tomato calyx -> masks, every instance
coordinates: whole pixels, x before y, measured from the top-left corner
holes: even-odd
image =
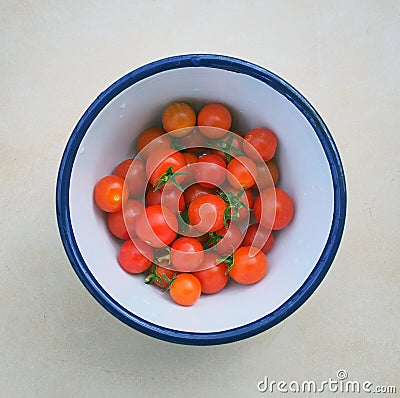
[[[218,249],[218,244],[220,240],[224,238],[224,236],[219,233],[216,230],[215,232],[211,232],[207,235],[209,235],[209,239],[208,240],[204,245],[204,249],[207,249],[211,247]]]
[[[233,141],[234,133],[229,131],[228,135],[229,135],[227,140],[218,139],[208,140],[207,142],[209,146],[216,150],[224,152],[228,163],[231,161],[231,156],[235,155],[240,156],[244,156],[244,153],[239,150],[234,146],[233,145]]]
[[[216,260],[216,262],[217,264],[224,263],[227,265],[227,270],[225,271],[225,275],[226,275],[230,272],[234,265],[234,248],[232,248],[232,250],[231,254],[226,254]]]
[[[177,216],[178,222],[178,231],[179,233],[183,233],[187,230],[188,226],[190,223],[188,213],[188,209],[186,208],[185,210],[178,212],[178,218]]]
[[[160,176],[155,182],[153,186],[153,188],[154,192],[155,192],[165,185],[170,181],[182,192],[184,192],[184,190],[177,180],[176,177],[183,175],[189,174],[189,172],[174,172],[172,166],[170,166],[165,173]]]
[[[224,191],[217,192],[217,195],[221,197],[225,202],[228,205],[224,212],[224,225],[226,229],[230,225],[228,224],[229,220],[237,221],[239,218],[239,209],[244,208],[250,212],[250,209],[241,199],[245,191],[243,189],[236,194],[232,192]]]
[[[160,284],[160,285],[167,281],[166,278],[168,278],[165,273],[164,273],[160,275],[157,271],[157,266],[154,262],[153,265],[151,267],[149,272],[144,281],[145,284],[155,283],[156,284]]]

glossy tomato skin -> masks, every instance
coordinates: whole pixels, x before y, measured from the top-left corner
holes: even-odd
[[[160,190],[154,191],[151,187],[146,194],[146,203],[148,206],[157,205],[161,205],[169,209],[175,214],[182,212],[185,208],[185,202],[183,193],[177,188],[173,188],[166,190]]]
[[[283,190],[279,188],[274,189],[270,188],[260,192],[254,203],[254,213],[255,217],[259,223],[268,229],[276,230],[280,230],[289,225],[293,218],[295,209],[294,204],[290,196]],[[275,194],[275,201],[273,199]]]
[[[188,215],[190,224],[196,227],[200,232],[212,232],[216,231],[224,226],[225,211],[227,206],[223,199],[216,195],[212,194],[206,194],[198,197],[191,202],[188,208]]]
[[[107,218],[107,224],[110,232],[117,238],[125,240],[129,238],[129,234],[126,226],[125,223],[123,212],[123,210],[119,210],[119,211],[111,213],[108,213]]]
[[[178,222],[176,217],[170,210],[159,205],[155,205],[146,207],[144,212],[137,217],[136,222],[136,233],[139,239],[155,248],[159,248],[164,247],[172,243],[176,236],[178,229]]]
[[[254,160],[254,161],[259,162],[261,157],[264,161],[268,161],[274,157],[278,141],[276,136],[274,132],[267,128],[256,128],[249,131],[244,137],[245,141],[243,147],[245,154]]]
[[[223,184],[226,178],[226,164],[224,160],[219,156],[214,154],[208,154],[199,158],[198,162],[195,165],[194,170],[194,174],[195,178],[199,184],[205,187],[210,188],[217,187]]]
[[[249,226],[244,237],[243,242],[243,246],[253,246],[261,250],[266,254],[270,252],[274,245],[274,238],[272,233],[260,225],[258,224],[254,224]]]
[[[262,251],[258,251],[257,254],[253,255],[254,248],[250,253],[251,247],[249,246],[243,246],[235,251],[234,256],[234,263],[232,267],[229,272],[230,277],[238,283],[247,285],[256,283],[263,279],[267,272],[268,266],[268,262],[265,255]]]
[[[169,291],[171,298],[178,304],[184,306],[190,306],[194,304],[199,298],[201,294],[201,283],[193,274],[189,273],[180,273],[172,283],[171,287]]]
[[[229,163],[227,167],[227,178],[230,184],[234,187],[239,189],[242,188],[247,189],[252,187],[256,182],[258,174],[256,163],[252,159],[248,157],[243,156],[239,156],[239,157],[232,159]]]
[[[125,241],[120,248],[118,255],[118,261],[120,265],[123,270],[129,273],[134,274],[140,273],[146,271],[152,264],[154,260],[154,255],[153,250],[150,246],[143,242],[138,239],[134,239]]]
[[[222,262],[218,264],[217,263],[218,256],[214,253],[205,253],[203,262],[200,268],[203,270],[192,273],[197,277],[201,284],[201,292],[204,294],[214,294],[220,291],[225,287],[227,283],[229,278],[227,274],[227,265]]]
[[[170,253],[171,264],[174,269],[178,271],[190,272],[196,270],[201,264],[203,260],[204,256],[204,251],[202,246],[200,242],[196,239],[192,237],[180,237],[174,241],[171,247],[171,255]]]
[[[185,201],[186,205],[189,205],[193,200],[202,195],[207,194],[212,194],[214,193],[213,189],[205,187],[200,184],[196,183],[191,185],[185,189],[184,194]]]
[[[183,155],[179,152],[170,148],[163,148],[165,149],[160,149],[152,153],[147,160],[146,165],[146,173],[150,184],[154,187],[159,179],[171,168],[174,173],[179,172],[183,172],[187,164],[185,159]],[[185,177],[185,174],[176,177],[176,181],[180,184],[182,183]],[[173,188],[175,184],[170,184],[168,183],[159,189],[169,188]]]
[[[164,111],[162,117],[162,123],[165,130],[172,135],[178,137],[182,137],[188,135],[196,124],[196,115],[193,109],[189,104],[182,102],[174,102],[167,107]]]
[[[96,185],[94,191],[94,199],[97,206],[102,210],[106,212],[115,212],[121,210],[123,202],[127,199],[128,195],[128,190],[126,187],[124,190],[124,180],[121,176],[109,175],[111,176],[106,176],[99,180]]]
[[[232,118],[231,113],[225,105],[218,103],[211,103],[204,106],[200,111],[198,115],[197,122],[198,126],[204,126],[213,127],[216,129],[204,129],[200,128],[201,133],[210,138],[219,138],[225,135],[227,131],[231,128]]]

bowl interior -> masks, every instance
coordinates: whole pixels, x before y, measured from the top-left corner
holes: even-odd
[[[247,75],[215,68],[203,67],[188,67],[165,71],[144,79],[127,88],[116,97],[100,112],[87,131],[80,145],[73,166],[70,182],[70,212],[72,226],[79,250],[91,273],[108,295],[127,310],[145,320],[159,326],[181,331],[203,333],[227,330],[248,324],[267,315],[283,304],[300,288],[315,266],[326,244],[332,222],[334,201],[333,184],[330,168],[321,144],[311,125],[300,111],[285,97],[266,84]],[[279,140],[277,157],[281,175],[280,186],[292,196],[296,207],[295,218],[289,227],[276,234],[275,246],[268,256],[269,266],[268,274],[260,283],[250,286],[242,286],[232,283],[220,293],[208,296],[203,295],[194,306],[186,308],[173,304],[168,295],[151,286],[145,285],[142,275],[133,276],[126,273],[119,267],[116,258],[121,243],[112,237],[107,229],[104,215],[93,204],[93,188],[100,178],[111,173],[119,162],[134,155],[134,140],[143,129],[160,123],[162,110],[173,100],[183,100],[193,104],[196,109],[208,102],[222,102],[232,110],[234,126],[243,131],[262,126],[275,130]]]

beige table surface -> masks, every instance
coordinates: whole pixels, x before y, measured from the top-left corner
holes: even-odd
[[[19,1],[1,0],[0,5],[1,202],[0,303],[0,397],[242,397],[277,396],[344,396],[338,393],[311,394],[258,392],[257,384],[266,377],[271,381],[321,381],[337,378],[337,370],[345,370],[352,381],[370,381],[373,386],[397,386],[397,394],[379,394],[383,396],[400,396],[399,292],[399,241],[400,11],[399,1],[123,1]],[[276,72],[300,90],[314,105],[327,123],[341,154],[347,178],[348,196],[348,215],[342,244],[330,272],[312,297],[293,315],[269,331],[239,343],[210,347],[190,347],[161,342],[133,330],[118,321],[97,303],[78,280],[63,251],[55,218],[55,184],[59,162],[66,142],[77,121],[97,94],[130,70],[161,57],[190,52],[220,53],[246,59]],[[373,396],[365,392],[355,396]]]

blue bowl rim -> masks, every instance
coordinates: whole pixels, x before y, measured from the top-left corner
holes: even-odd
[[[165,58],[149,63],[130,72],[116,81],[97,97],[82,116],[70,136],[61,159],[56,184],[56,216],[62,243],[75,272],[85,287],[100,304],[118,319],[133,328],[149,336],[174,343],[193,345],[210,345],[230,343],[251,337],[272,327],[284,320],[300,307],[313,293],[326,275],[337,253],[343,233],[345,223],[347,200],[345,177],[341,160],[335,143],[327,127],[313,106],[292,86],[283,79],[272,72],[253,63],[229,56],[213,54],[184,54]],[[79,146],[87,130],[104,107],[115,97],[127,88],[143,79],[164,71],[187,67],[205,67],[222,69],[248,75],[268,85],[283,95],[298,108],[312,126],[322,146],[329,164],[333,182],[334,201],[333,218],[329,236],[322,253],[313,270],[301,287],[284,303],[271,313],[255,321],[239,327],[223,331],[203,333],[181,331],[159,326],[133,314],[118,303],[102,288],[91,273],[80,252],[73,233],[69,209],[69,193],[71,172]]]

